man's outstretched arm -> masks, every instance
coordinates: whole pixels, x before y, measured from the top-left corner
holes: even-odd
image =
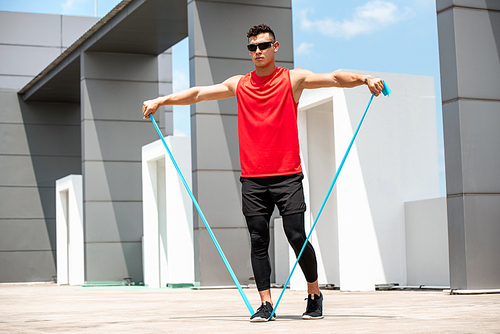
[[[144,118],[149,117],[150,113],[154,115],[161,106],[170,105],[191,105],[203,101],[218,100],[232,97],[236,95],[236,87],[241,76],[234,76],[219,84],[208,86],[198,86],[187,89],[165,96],[160,97],[150,100],[144,101],[142,111]]]
[[[328,73],[316,73],[303,69],[295,69],[291,71],[292,83],[295,97],[297,101],[304,89],[313,89],[331,87],[351,88],[366,84],[371,92],[378,96],[384,87],[384,84],[382,79],[368,75],[349,72],[339,71]]]

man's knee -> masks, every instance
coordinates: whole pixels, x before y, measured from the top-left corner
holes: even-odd
[[[269,229],[269,225],[268,220],[266,216],[249,216],[245,217],[250,235],[250,238],[252,246],[264,246],[264,247],[268,245],[270,240]]]

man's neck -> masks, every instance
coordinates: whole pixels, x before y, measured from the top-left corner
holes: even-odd
[[[255,68],[257,77],[258,76],[266,76],[270,75],[275,71],[276,67],[275,63],[273,63],[266,66],[258,67],[256,66]]]

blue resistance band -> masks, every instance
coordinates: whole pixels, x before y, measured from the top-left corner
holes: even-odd
[[[317,216],[311,228],[304,244],[300,252],[297,257],[297,259],[282,290],[280,295],[269,318],[270,320],[275,312],[281,300],[295,269],[304,250],[313,231],[320,216],[329,197],[331,193],[342,168],[349,153],[363,121],[375,94],[373,93],[370,99],[362,117],[359,123],[351,141],[336,173],[325,198],[321,206]],[[384,88],[382,92],[385,96],[390,95],[391,91],[384,81]]]
[[[155,119],[151,115],[149,116],[159,135],[177,172],[181,179],[189,195],[199,214],[217,249],[224,263],[239,291],[239,292],[252,316],[254,312],[244,292],[229,263],[211,229],[203,213],[196,200],[176,162],[161,132],[156,123]]]

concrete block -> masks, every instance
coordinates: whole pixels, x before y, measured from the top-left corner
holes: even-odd
[[[202,86],[220,83],[229,78],[236,75],[243,75],[254,70],[254,67],[248,55],[244,59],[232,59],[228,58],[226,59],[214,58],[198,57],[190,59],[190,81],[192,86]]]
[[[0,88],[11,89],[18,91],[21,89],[32,80],[34,76],[12,76],[0,74]]]
[[[441,86],[441,91],[442,101],[445,102],[454,99],[458,96],[458,82],[456,45],[454,21],[454,11],[449,10],[439,14],[437,17],[439,29],[438,30],[439,50],[441,59],[446,59],[446,61],[440,61]]]
[[[231,116],[197,115],[191,118],[193,123],[192,132],[193,145],[197,148],[192,153],[197,156],[193,161],[193,169],[196,170],[200,169],[205,170],[240,170],[239,158],[237,117]]]
[[[206,2],[231,3],[230,4],[252,5],[256,5],[264,7],[278,7],[291,8],[291,1],[289,0],[257,0],[253,1],[245,0],[206,0]]]
[[[172,83],[170,82],[159,82],[158,85],[158,96],[165,96],[170,94],[173,92],[172,87]],[[159,109],[159,110],[164,109],[162,110],[167,110],[171,111],[173,110],[173,106],[164,106]]]
[[[467,278],[467,257],[466,246],[464,206],[464,197],[462,196],[447,197],[448,234],[449,246],[450,281],[450,287],[453,289],[468,289]]]
[[[120,281],[129,276],[133,282],[139,282],[143,280],[142,267],[142,242],[126,243],[118,242],[120,243],[85,243],[85,266],[86,270],[85,277],[85,281]]]
[[[234,229],[228,228],[226,229],[215,229],[213,232],[219,243],[240,284],[246,284],[253,283],[256,281],[250,279],[253,275],[250,259],[250,239],[247,228]],[[198,229],[199,243],[199,247],[200,251],[199,260],[200,271],[202,274],[200,282],[202,286],[216,286],[235,285],[212,240],[206,229]]]
[[[159,55],[158,56],[158,80],[161,82],[167,82],[171,83],[172,81],[173,76],[172,63],[172,50],[171,48],[164,52]]]
[[[453,5],[453,0],[436,0],[436,10],[439,11],[443,10],[447,8],[448,8]]]
[[[140,241],[143,233],[142,228],[142,204],[139,202],[86,202],[85,207],[86,223],[85,240],[89,242],[136,242]]]
[[[23,123],[23,114],[21,113],[21,109],[19,103],[19,98],[17,92],[17,90],[13,89],[0,89],[0,101],[2,101],[2,108],[0,108],[0,119],[5,123]]]
[[[497,47],[500,43],[500,36],[497,31],[500,31],[500,12],[457,8],[453,10],[455,33],[455,39],[457,58],[457,69],[459,96],[467,98],[492,99],[497,99],[500,95],[500,54]],[[474,77],[481,77],[481,85],[479,85],[469,78]],[[469,23],[474,21],[474,25]]]
[[[61,49],[57,48],[51,48],[32,46],[4,45],[0,45],[0,74],[7,75],[35,76],[38,74],[61,53]]]
[[[36,251],[40,250],[49,251],[56,251],[56,224],[55,219],[31,219],[19,220],[3,219],[0,228],[0,252],[5,251]]]
[[[95,24],[100,20],[100,18],[94,17],[73,16],[63,15],[61,18],[62,31],[61,38],[62,47],[67,48],[70,46],[84,34]]]
[[[57,57],[61,54],[61,48],[53,48],[33,46],[4,45],[0,45],[0,73],[4,75],[27,76],[36,76]]]
[[[460,6],[479,9],[483,9],[500,10],[500,5],[498,2],[489,0],[436,0],[437,11],[440,11],[450,7],[451,6]]]
[[[462,159],[461,129],[460,120],[460,115],[459,102],[455,101],[443,105],[443,124],[444,146],[446,161],[446,184],[447,194],[460,194],[464,192],[464,185]]]
[[[20,100],[20,99],[16,91],[15,98],[17,102],[13,101],[12,103],[17,103],[17,107],[11,111],[15,111],[17,114],[19,107],[23,123],[28,124],[48,125],[69,126],[73,132],[79,133],[81,124],[80,115],[80,104],[60,103],[26,103]],[[76,146],[80,146],[79,142]]]
[[[70,127],[55,126],[49,125],[23,124],[0,124],[0,131],[5,139],[0,142],[0,154],[25,154],[54,156],[52,155],[79,156],[79,148],[75,144],[79,144],[80,138],[79,131],[76,131]]]
[[[497,256],[500,252],[500,244],[498,241],[500,238],[500,196],[489,195],[464,196],[465,243],[467,278],[467,289],[473,290],[480,289],[496,289],[500,288],[500,258]]]
[[[164,114],[165,124],[163,134],[167,136],[173,135],[174,133],[174,128],[173,111],[166,111]]]
[[[247,227],[241,210],[241,185],[239,179],[240,171],[202,171],[198,170],[193,173],[194,194],[208,222],[211,227],[236,227],[240,228]],[[194,221],[195,228],[204,226],[196,211],[195,210]]]
[[[0,268],[9,268],[9,270],[0,270],[0,281],[4,283],[31,282],[51,282],[56,275],[55,251],[49,250],[42,251],[31,251],[9,252],[0,252]]]
[[[141,202],[141,163],[119,162],[86,161],[83,166],[83,172],[85,176],[84,181],[84,189],[85,197],[84,201],[124,201]]]
[[[30,151],[23,124],[0,124],[0,132],[3,138],[0,142],[0,154],[29,154]]]
[[[496,172],[500,166],[500,160],[491,143],[499,142],[500,138],[495,125],[500,119],[497,111],[500,103],[492,101],[471,101],[463,100],[443,105],[445,146],[447,179],[447,194],[470,193],[495,193],[500,192],[500,182],[496,182]]]
[[[158,79],[158,64],[157,57],[150,55],[128,54],[107,53],[85,52],[82,71],[82,75],[86,80],[93,79],[131,81],[137,81],[156,82]]]
[[[493,145],[493,143],[500,143],[500,134],[497,126],[500,122],[500,114],[498,111],[500,107],[500,102],[488,101],[459,101],[460,119],[460,141],[462,157],[462,170],[464,189],[464,193],[500,193],[500,181],[498,178],[498,170],[500,170],[500,147]]]
[[[15,187],[2,187],[0,190],[0,212],[2,212],[2,218],[11,219],[55,219],[55,207],[54,203],[55,193],[55,188]],[[18,200],[22,198],[22,202]]]
[[[224,58],[248,59],[249,55],[246,46],[248,42],[246,35],[248,29],[257,24],[254,17],[259,16],[259,22],[273,22],[272,27],[280,44],[280,50],[276,55],[276,60],[293,62],[293,52],[291,23],[291,8],[279,7],[267,7],[264,11],[262,6],[250,6],[232,3],[207,2],[203,1],[195,1],[188,5],[188,11],[193,11],[194,22],[190,32],[190,47],[194,52],[194,56],[204,56]],[[215,17],[223,19],[226,24],[222,25]],[[227,25],[233,29],[226,29]]]
[[[86,160],[103,160],[130,161],[139,162],[141,146],[146,142],[154,140],[158,137],[153,126],[149,120],[138,120],[133,122],[89,120],[83,122],[84,130],[84,155]],[[139,140],[133,133],[142,133],[143,139]]]
[[[143,101],[158,97],[158,82],[138,82],[116,81],[111,82],[99,80],[84,80],[82,86],[82,116],[84,119],[117,120],[133,120],[138,121],[142,120],[142,106]]]
[[[11,44],[36,46],[61,47],[61,16],[57,15],[26,13],[0,11],[0,44]]]
[[[0,173],[0,186],[30,186],[34,187],[39,186],[53,186],[54,180],[68,174],[77,173],[81,170],[81,157],[64,157],[36,156],[0,155],[0,164],[2,167],[2,173]],[[54,168],[54,166],[59,166],[59,168]]]
[[[499,250],[498,239],[500,235],[500,226],[497,221],[500,216],[500,199],[494,195],[465,195],[465,196],[448,197],[448,213],[450,256],[450,272],[451,288],[467,290],[496,289],[500,288],[500,262],[497,256]]]

